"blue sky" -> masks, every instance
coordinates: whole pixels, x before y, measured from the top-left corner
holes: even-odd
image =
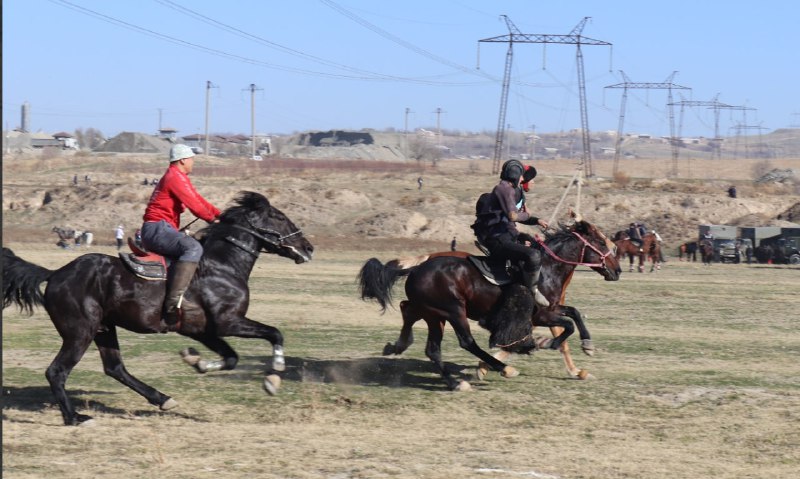
[[[764,132],[800,124],[800,63],[798,59],[800,3],[793,1],[643,1],[425,0],[384,1],[374,0],[235,0],[226,2],[199,0],[5,0],[3,6],[3,128],[19,127],[22,102],[30,103],[31,129],[53,132],[93,127],[110,137],[122,131],[155,132],[159,126],[177,128],[180,135],[205,132],[206,82],[212,81],[209,97],[210,132],[250,134],[252,110],[258,133],[288,133],[311,130],[377,128],[411,129],[436,127],[437,115],[442,129],[493,132],[497,125],[507,43],[481,43],[477,41],[510,33],[500,15],[507,15],[521,33],[567,35],[588,15],[582,36],[611,43],[614,47],[583,45],[589,125],[592,130],[617,130],[623,89],[604,88],[624,81],[621,69],[633,83],[662,83],[676,70],[673,83],[693,90],[673,90],[673,100],[717,101],[754,110],[723,110],[720,115],[720,134],[734,135],[736,126],[762,127]],[[553,132],[581,127],[574,45],[515,44],[506,123],[515,131]],[[628,93],[625,132],[670,135],[666,89],[631,89]],[[714,110],[701,107],[674,108],[675,122],[686,136],[714,136]],[[249,85],[258,87],[251,99]]]

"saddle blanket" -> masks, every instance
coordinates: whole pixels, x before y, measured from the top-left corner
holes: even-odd
[[[119,256],[123,263],[132,273],[138,277],[146,280],[165,281],[167,278],[167,273],[166,264],[164,258],[155,254],[151,254],[146,256],[140,257],[130,253],[119,253]]]

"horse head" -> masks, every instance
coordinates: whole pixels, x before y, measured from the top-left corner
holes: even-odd
[[[584,244],[580,262],[594,270],[603,276],[606,281],[618,281],[621,270],[618,260],[614,253],[616,249],[616,245],[609,239],[595,226],[584,220],[579,220],[574,224],[572,233],[581,240]]]
[[[312,260],[314,248],[302,233],[286,215],[277,208],[271,205],[267,198],[258,193],[244,191],[234,201],[237,205],[226,210],[220,217],[222,227],[233,228],[240,231],[245,231],[258,240],[258,249],[294,260],[298,264]],[[209,229],[213,233],[215,224]]]

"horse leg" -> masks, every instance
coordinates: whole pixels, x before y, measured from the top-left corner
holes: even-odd
[[[634,258],[633,254],[628,253],[629,261],[629,272],[633,272],[634,270]]]
[[[479,362],[476,374],[479,380],[484,380],[488,373],[489,369],[489,365],[483,361],[479,361]],[[512,353],[501,349],[497,351],[491,355],[499,361],[504,362],[510,357]]]
[[[456,310],[450,313],[447,318],[458,338],[460,347],[470,352],[493,369],[500,372],[505,377],[515,377],[520,373],[514,368],[507,365],[482,349],[477,343],[471,333],[465,309],[460,307]]]
[[[566,339],[573,334],[575,328],[572,322],[561,317],[560,312],[554,311],[543,311],[535,316],[535,325],[551,327],[551,332],[556,336],[551,339],[547,339],[543,341],[536,341],[540,348],[553,349],[559,349],[562,344],[566,344]],[[556,335],[557,329],[561,332]]]
[[[563,305],[561,307],[561,314],[570,318],[574,323],[579,332],[579,336],[581,340],[581,347],[585,354],[589,356],[593,356],[595,351],[588,328],[586,327],[581,314],[577,309],[571,306]]]
[[[217,327],[216,334],[220,337],[232,336],[244,338],[253,338],[264,339],[270,342],[273,348],[272,370],[279,371],[285,371],[285,361],[283,347],[284,339],[282,333],[276,328],[250,319],[246,317],[239,317],[229,321],[222,321],[218,319],[216,320]],[[234,369],[238,358],[233,350],[223,341],[219,340],[226,348],[226,354],[222,354],[227,366],[222,369]]]
[[[584,353],[589,356],[594,356],[595,350],[590,334],[584,323],[581,313],[575,308],[571,306],[562,305],[561,308],[564,315],[572,319],[579,332],[581,340],[581,347]],[[575,365],[569,353],[569,347],[567,342],[563,342],[560,348],[568,373],[571,377],[582,380],[593,377],[587,370],[579,368]],[[559,327],[550,327],[556,337],[556,331]]]
[[[441,351],[441,344],[443,337],[443,333],[445,322],[444,320],[437,320],[425,318],[428,328],[428,335],[425,352],[426,356],[432,361],[447,384],[448,389],[452,391],[469,390],[469,384],[465,381],[458,381],[453,378],[447,370],[442,360]]]
[[[94,341],[99,351],[103,365],[104,373],[133,390],[145,398],[151,404],[157,406],[162,410],[168,410],[175,407],[179,404],[168,396],[153,388],[134,377],[127,371],[122,361],[119,346],[117,335],[116,328],[113,326],[99,333],[95,336]]]
[[[201,358],[199,353],[193,348],[188,348],[181,351],[181,355],[186,363],[194,367],[198,372],[203,373],[224,370],[234,370],[238,362],[238,354],[232,349],[228,343],[219,337],[208,334],[204,335],[189,335],[187,336],[199,342],[215,353],[222,357],[222,360],[206,360]]]
[[[394,344],[388,343],[384,346],[383,353],[384,356],[391,355],[398,355],[403,353],[414,341],[414,339],[412,327],[421,317],[411,302],[407,301],[402,301],[399,306],[402,314],[403,324],[399,337]]]
[[[63,338],[62,345],[58,353],[46,371],[45,375],[50,385],[51,390],[59,404],[65,425],[78,425],[93,420],[91,416],[76,413],[75,409],[66,393],[65,384],[69,374],[85,353],[92,341],[92,337],[88,335],[76,335]]]

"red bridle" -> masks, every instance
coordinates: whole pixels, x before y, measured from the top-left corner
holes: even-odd
[[[601,258],[600,262],[596,263],[575,262],[563,259],[551,250],[541,239],[537,238],[537,241],[550,256],[555,260],[562,263],[578,266],[599,267],[607,268],[605,261],[607,257],[611,255],[612,252],[610,250],[604,253],[602,252],[596,247],[590,243],[578,233],[573,231],[572,234],[574,235],[582,241],[583,245],[581,252],[580,258],[583,258],[587,247],[596,252]]]

